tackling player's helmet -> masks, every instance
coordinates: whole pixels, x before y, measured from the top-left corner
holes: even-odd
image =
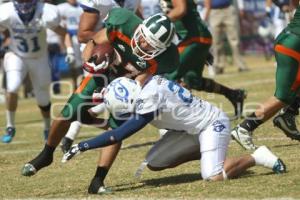
[[[171,44],[175,33],[175,29],[174,25],[167,16],[160,14],[156,14],[144,20],[143,23],[138,26],[131,41],[131,46],[133,53],[144,60],[148,60],[153,58],[164,52]],[[147,49],[142,45],[143,41],[146,41],[148,45]]]
[[[114,80],[108,85],[106,90],[104,93],[104,104],[105,102],[107,108],[114,117],[120,117],[124,115],[125,114],[131,113],[133,112],[135,108],[135,104],[137,96],[140,93],[141,89],[140,85],[134,80],[125,77],[121,77]]]
[[[35,12],[36,7],[39,0],[13,0],[13,3],[16,10],[18,14],[24,23],[27,23],[32,19]]]

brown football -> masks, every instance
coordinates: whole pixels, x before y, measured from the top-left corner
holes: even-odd
[[[94,57],[94,63],[97,65],[101,63],[107,59],[108,58],[110,65],[114,60],[114,55],[115,53],[113,48],[111,44],[109,43],[105,43],[103,44],[99,44],[94,47],[92,52],[92,56],[90,57]]]

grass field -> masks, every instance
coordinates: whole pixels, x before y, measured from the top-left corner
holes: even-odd
[[[113,194],[101,196],[87,195],[87,188],[95,170],[99,151],[89,151],[79,156],[70,162],[65,164],[60,163],[62,152],[58,148],[55,154],[55,160],[51,166],[40,171],[34,177],[24,177],[19,174],[24,163],[32,159],[43,148],[42,133],[42,121],[34,99],[20,99],[16,120],[17,135],[11,144],[0,144],[0,199],[33,198],[81,198],[114,199],[119,198],[152,199],[168,198],[179,199],[227,198],[250,199],[273,198],[300,198],[300,175],[299,142],[288,139],[280,130],[273,127],[271,120],[256,130],[253,141],[258,145],[267,145],[274,152],[281,157],[287,166],[288,172],[282,175],[273,174],[269,169],[258,167],[251,168],[241,178],[222,182],[207,182],[201,180],[199,161],[190,162],[173,169],[157,172],[146,169],[140,179],[135,179],[133,175],[151,146],[148,142],[153,142],[158,139],[157,130],[149,125],[137,134],[124,141],[122,149],[106,179],[106,185],[112,188]],[[215,80],[235,88],[242,87],[248,91],[248,97],[246,103],[246,114],[252,111],[262,101],[274,93],[274,75],[275,69],[273,61],[266,62],[261,56],[247,56],[246,61],[252,70],[245,73],[238,73],[235,67],[226,68],[225,74],[217,76]],[[221,107],[228,113],[232,113],[232,108],[229,102],[221,96],[202,93],[193,92],[194,94],[210,101]],[[95,136],[101,132],[97,129],[89,127],[84,127],[77,141]],[[229,156],[235,156],[247,153],[236,143],[232,141],[229,148]],[[1,133],[5,128],[5,109],[3,103],[0,107],[0,119]],[[54,102],[64,102],[64,100],[53,99]],[[236,125],[239,121],[233,121],[232,126]]]

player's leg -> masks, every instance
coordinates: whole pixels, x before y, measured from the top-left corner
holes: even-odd
[[[92,179],[88,188],[88,193],[93,194],[107,193],[112,192],[104,186],[104,181],[109,170],[118,154],[119,151],[122,143],[117,143],[113,145],[112,145],[102,148],[98,159],[97,168],[94,176]],[[113,128],[113,129],[118,127],[124,121],[120,121],[116,120],[111,116],[109,118],[109,127]]]
[[[3,64],[6,75],[6,131],[2,138],[2,142],[7,143],[11,142],[14,136],[16,131],[15,126],[15,115],[17,107],[18,99],[18,91],[20,87],[21,86],[27,72],[27,68],[26,68],[25,64],[21,58],[15,54],[11,52],[9,52],[5,54],[5,55]]]
[[[232,89],[215,81],[211,79],[202,77],[203,71],[209,51],[210,45],[203,43],[193,43],[181,51],[180,56],[180,63],[182,67],[186,70],[184,76],[184,82],[187,84],[188,88],[195,89],[201,91],[205,91],[210,93],[214,93],[223,95],[233,104],[235,112],[235,116],[237,117],[241,116],[243,109],[243,103],[246,96],[245,91],[240,89]]]
[[[266,167],[271,169],[277,173],[282,173],[286,171],[284,163],[267,148],[264,146],[262,146],[255,151],[252,155],[245,155],[238,158],[226,158],[226,155],[230,139],[230,123],[228,118],[224,115],[223,115],[211,125],[204,130],[199,136],[201,156],[201,173],[204,180],[213,180],[211,181],[225,180],[228,178],[235,178],[242,174],[247,169],[253,166],[258,165]]]
[[[169,130],[162,138],[158,140],[148,152],[145,159],[144,163],[147,163],[147,166],[150,170],[157,171],[175,167],[183,163],[193,160],[199,160],[201,156],[199,150],[199,145],[198,136],[189,134],[179,131],[173,131]]]
[[[35,94],[36,100],[41,112],[43,118],[44,124],[44,130],[43,132],[44,136],[43,136],[45,140],[47,140],[51,122],[51,118],[50,114],[51,106],[49,90],[50,89],[49,87],[51,83],[51,72],[50,67],[51,66],[47,65],[48,61],[48,57],[49,56],[45,55],[39,58],[35,59],[27,59],[26,62],[27,66],[29,66],[29,75],[33,85],[33,89]]]
[[[274,96],[269,98],[268,100],[261,104],[261,106],[245,120],[240,124],[232,130],[232,135],[237,142],[246,149],[254,149],[255,147],[252,141],[252,132],[260,125],[276,114],[280,109],[287,105],[291,104],[295,100],[300,84],[300,76],[298,76],[300,59],[300,38],[297,36],[283,32],[278,36],[276,40],[275,51],[275,56],[277,64],[276,75],[276,88]]]
[[[49,133],[48,139],[42,151],[36,158],[25,164],[25,165],[21,173],[25,176],[30,176],[35,174],[38,170],[51,164],[53,159],[53,154],[55,149],[58,145],[61,140],[68,130],[72,121],[81,120],[85,123],[93,123],[95,119],[91,117],[87,111],[91,106],[91,97],[95,89],[99,86],[106,84],[107,81],[104,76],[94,77],[90,75],[83,80],[81,84],[73,94],[68,101],[61,113],[61,116],[53,120]]]

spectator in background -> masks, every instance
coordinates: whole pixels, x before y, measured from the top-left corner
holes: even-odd
[[[77,81],[78,76],[83,73],[82,72],[82,68],[81,70],[82,63],[80,47],[80,43],[78,41],[77,34],[78,30],[78,26],[80,19],[80,17],[83,12],[82,8],[79,5],[76,0],[67,0],[67,2],[58,5],[59,14],[60,14],[62,21],[61,25],[66,28],[71,37],[72,42],[75,55],[75,60],[73,61],[69,60],[65,60],[68,62],[71,75],[73,83],[73,88],[76,89],[78,84]]]
[[[213,39],[214,37],[213,44],[214,66],[217,73],[223,73],[224,69],[224,53],[223,48],[224,50],[223,34],[226,34],[229,43],[232,51],[233,59],[235,64],[238,68],[240,72],[247,71],[248,67],[242,59],[239,48],[240,42],[239,33],[238,14],[231,0],[205,0],[204,5],[206,9],[206,13],[204,19],[207,22],[209,16],[209,23],[211,28]]]

